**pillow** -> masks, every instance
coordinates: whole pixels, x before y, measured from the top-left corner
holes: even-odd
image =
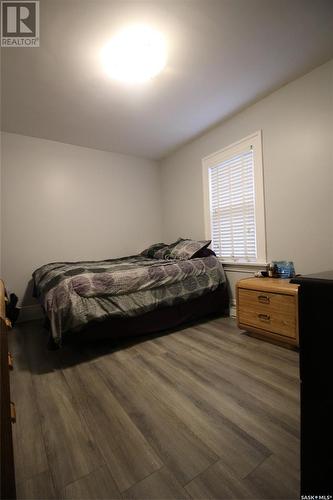
[[[141,255],[145,257],[152,258],[156,258],[155,255],[158,251],[160,251],[168,249],[168,245],[167,245],[164,243],[157,243],[148,247],[148,248],[141,252]]]
[[[201,250],[208,247],[212,240],[201,241],[197,241],[188,239],[181,239],[174,247],[171,252],[169,258],[173,259],[186,260],[191,259],[195,255]]]
[[[157,243],[152,245],[146,249],[142,252],[141,251],[141,255],[149,258],[158,259],[169,259],[170,257],[171,250],[181,241],[181,238],[177,239],[173,244],[168,245],[164,243]]]
[[[215,256],[216,258],[216,253],[212,250],[208,248],[205,247],[201,249],[192,256],[192,258],[203,258],[211,256]]]
[[[178,238],[174,243],[167,245],[166,246],[162,248],[157,250],[155,253],[154,258],[158,259],[162,259],[167,260],[167,259],[171,259],[174,257],[171,257],[171,253],[173,249],[181,240],[181,238]]]

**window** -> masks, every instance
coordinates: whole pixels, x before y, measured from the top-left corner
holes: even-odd
[[[265,224],[263,183],[261,137],[260,131],[203,159],[203,167],[206,237],[212,240],[212,249],[224,262],[233,263],[264,263],[266,259]]]

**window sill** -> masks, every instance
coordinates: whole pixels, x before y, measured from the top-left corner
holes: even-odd
[[[230,262],[224,261],[221,259],[219,259],[222,264],[225,271],[230,272],[237,272],[250,273],[252,274],[260,270],[266,270],[267,263],[265,262]]]

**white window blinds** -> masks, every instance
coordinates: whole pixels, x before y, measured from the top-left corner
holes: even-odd
[[[252,145],[248,145],[244,150],[232,153],[222,161],[215,165],[210,167],[208,172],[209,176],[210,220],[211,228],[212,248],[217,255],[228,261],[238,261],[253,262],[257,261],[256,234],[255,201],[254,170],[254,157]]]

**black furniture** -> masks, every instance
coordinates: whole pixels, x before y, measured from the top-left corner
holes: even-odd
[[[301,495],[316,498],[329,498],[333,493],[333,379],[332,375],[333,353],[333,271],[293,278],[290,282],[300,284],[299,293],[299,322],[301,397]]]

